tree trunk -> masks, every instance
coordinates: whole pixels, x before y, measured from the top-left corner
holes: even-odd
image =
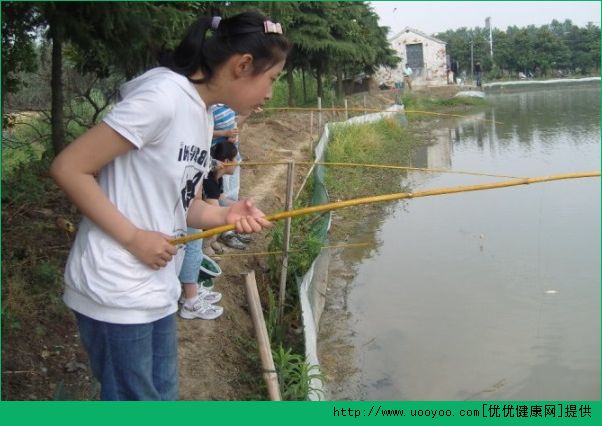
[[[295,102],[294,101],[294,79],[293,70],[291,69],[290,68],[287,74],[288,96],[288,106],[290,107],[294,106]]]
[[[323,99],[324,95],[323,92],[322,79],[322,75],[321,64],[318,64],[316,70],[317,91],[318,98],[319,97]]]
[[[343,75],[342,68],[340,64],[337,64],[336,67],[336,87],[335,91],[337,99],[341,100],[342,99],[344,95],[343,82]]]
[[[63,92],[62,69],[62,48],[64,36],[64,29],[62,17],[60,12],[56,12],[53,17],[50,24],[50,31],[52,42],[51,90],[52,95],[51,112],[51,136],[54,155],[58,155],[65,145],[65,139],[63,105],[64,101]]]
[[[305,106],[308,102],[307,97],[307,90],[305,76],[305,69],[303,68],[301,69],[302,75],[302,80],[303,94],[303,98],[304,104]]]

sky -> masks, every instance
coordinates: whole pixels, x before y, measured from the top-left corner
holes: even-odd
[[[379,25],[391,27],[390,38],[407,26],[431,34],[464,27],[485,27],[485,17],[491,16],[492,27],[503,30],[512,25],[524,27],[532,24],[538,26],[548,24],[554,19],[561,21],[571,19],[575,25],[584,26],[590,21],[600,27],[601,2],[596,1],[455,1],[370,1],[371,5],[380,18]]]

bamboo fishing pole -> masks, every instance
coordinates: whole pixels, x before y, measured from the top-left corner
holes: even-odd
[[[431,115],[444,116],[459,118],[470,118],[475,120],[488,122],[496,124],[505,124],[498,121],[482,118],[466,116],[466,115],[446,113],[442,113],[430,111],[418,110],[384,110],[372,108],[343,108],[339,107],[323,108],[301,107],[267,107],[262,110],[271,110],[294,111],[304,112],[306,111],[311,112],[316,111],[324,113],[329,112],[364,112],[368,111],[372,112],[393,113],[407,113]]]
[[[344,201],[329,203],[293,210],[280,212],[268,215],[264,218],[270,221],[275,221],[291,217],[296,217],[304,215],[329,211],[355,206],[374,203],[439,195],[485,190],[561,180],[594,177],[600,177],[600,171],[573,173],[527,178],[523,178],[491,183],[441,188],[416,192],[405,192],[358,198]],[[214,228],[204,231],[173,239],[171,243],[175,245],[180,244],[184,244],[197,239],[205,238],[235,229],[235,225],[231,224]]]

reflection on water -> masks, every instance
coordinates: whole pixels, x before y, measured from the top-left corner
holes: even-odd
[[[488,191],[409,200],[384,222],[376,238],[383,243],[374,256],[360,265],[349,298],[355,346],[359,351],[362,391],[358,398],[370,399],[451,400],[476,399],[600,399],[600,179],[596,178],[564,181]],[[496,123],[466,119],[438,132],[439,142],[415,152],[413,166],[483,171],[514,176],[534,176],[600,169],[600,130],[599,85],[489,95],[492,107],[481,116]],[[410,173],[407,183],[413,190],[496,181],[495,177]]]

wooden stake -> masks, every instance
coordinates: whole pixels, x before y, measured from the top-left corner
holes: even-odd
[[[322,113],[322,104],[321,97],[318,97],[317,99],[318,105],[318,109],[319,113],[318,118],[318,123],[317,136],[319,139],[322,126],[322,118],[323,120]]]
[[[266,383],[270,400],[274,401],[278,401],[282,400],[277,375],[274,364],[268,335],[257,288],[254,271],[245,274],[245,285],[249,307],[256,335],[258,349],[261,361],[263,372],[263,376]]]
[[[313,149],[314,151],[313,144],[313,111],[311,111],[310,116],[310,160],[313,159]]]

